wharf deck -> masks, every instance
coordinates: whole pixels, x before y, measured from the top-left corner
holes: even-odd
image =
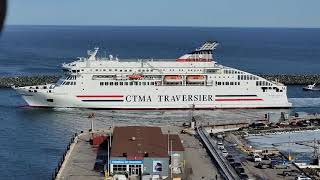
[[[82,133],[76,137],[74,144],[72,144],[70,150],[66,156],[65,160],[56,178],[58,180],[101,180],[105,178],[100,174],[100,173],[93,170],[93,167],[95,163],[97,154],[91,146],[89,141],[90,137],[90,133]]]
[[[71,144],[70,149],[66,155],[63,163],[56,177],[57,180],[100,180],[104,179],[103,174],[100,173],[93,170],[97,155],[98,150],[93,148],[90,144],[89,140],[91,135],[87,132],[79,135],[75,137],[74,143]],[[184,155],[185,161],[185,169],[182,174],[178,174],[184,179],[190,180],[188,179],[196,180],[209,179],[217,177],[217,179],[222,179],[222,177],[217,169],[210,159],[210,158],[195,136],[191,136],[187,134],[179,134],[179,136],[185,149]],[[175,126],[165,126],[160,128],[164,134],[165,133],[169,132],[173,134],[180,132],[182,128]]]

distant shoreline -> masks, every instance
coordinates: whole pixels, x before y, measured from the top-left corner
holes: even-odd
[[[31,76],[0,76],[0,88],[9,88],[13,86],[26,86],[41,85],[53,83],[57,82],[60,77],[59,75],[33,75]],[[297,75],[275,74],[265,75],[267,74],[262,74],[258,75],[268,80],[277,81],[278,81],[286,85],[304,85],[311,84],[315,83],[320,84],[320,74],[309,75],[301,75],[303,74]]]
[[[76,25],[78,24],[70,25],[59,25],[49,24],[39,25],[33,24],[35,25],[29,24],[8,24],[4,26],[7,27],[54,27],[121,27],[125,28],[127,27],[146,28],[203,28],[222,29],[320,29],[320,27],[275,27],[277,26],[271,27],[265,27],[243,26],[181,26],[163,25],[156,26],[146,25],[93,25],[95,24],[89,25]]]

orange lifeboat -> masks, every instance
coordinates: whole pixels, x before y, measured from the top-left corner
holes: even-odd
[[[182,82],[183,80],[181,76],[177,75],[167,75],[164,77],[164,81],[169,82]]]
[[[131,74],[133,75],[129,75],[128,78],[132,80],[136,80],[144,78],[144,76],[140,74]]]
[[[203,75],[191,75],[187,76],[187,81],[190,82],[204,82],[205,80],[205,76]]]

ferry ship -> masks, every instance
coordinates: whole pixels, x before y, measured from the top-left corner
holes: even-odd
[[[88,52],[88,57],[82,57],[73,62],[61,65],[64,75],[58,82],[53,84],[19,87],[13,87],[23,98],[29,106],[36,107],[90,108],[99,109],[128,109],[132,110],[149,109],[207,109],[264,108],[290,108],[291,106],[287,98],[287,87],[278,82],[269,81],[263,78],[253,74],[233,68],[224,66],[217,63],[213,57],[213,52],[219,44],[216,42],[206,42],[199,48],[192,52],[173,60],[156,60],[152,59],[148,60],[120,60],[111,55],[108,57],[97,57],[98,48]]]

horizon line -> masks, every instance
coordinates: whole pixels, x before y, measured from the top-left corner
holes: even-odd
[[[277,29],[275,28],[282,29],[320,29],[320,25],[319,27],[302,27],[296,26],[298,27],[288,26],[182,26],[162,25],[92,25],[78,25],[74,24],[70,25],[58,24],[6,24],[5,23],[4,28],[7,26],[53,26],[60,27],[64,26],[77,27],[119,27],[155,27],[182,28],[262,28],[269,29],[267,28]]]

